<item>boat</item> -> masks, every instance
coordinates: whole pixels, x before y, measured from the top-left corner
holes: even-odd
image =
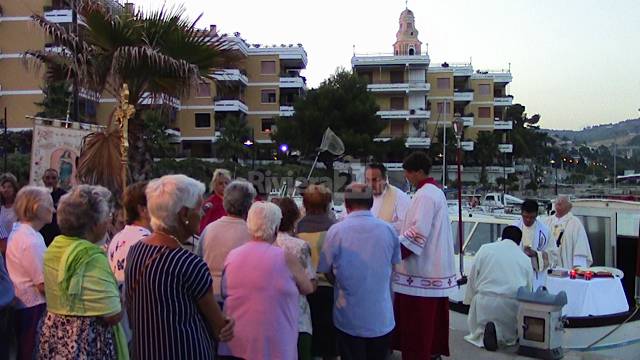
[[[589,238],[594,260],[594,265],[612,267],[622,270],[625,276],[621,279],[629,309],[625,312],[595,316],[566,317],[563,336],[563,346],[565,353],[576,352],[611,356],[617,359],[638,359],[640,355],[640,312],[637,306],[638,291],[636,273],[639,268],[640,203],[636,202],[607,199],[579,199],[573,201],[572,213],[582,220]],[[463,250],[464,273],[467,274],[473,263],[474,255],[482,245],[497,240],[500,236],[503,228],[517,221],[519,217],[515,215],[484,212],[475,212],[464,208],[462,218],[464,231]],[[467,318],[469,306],[462,303],[466,286],[462,284],[450,298],[450,326],[453,330],[468,331]],[[454,241],[458,243],[458,217],[457,210],[450,213]],[[459,267],[459,254],[455,260]],[[456,252],[461,248],[457,244]]]

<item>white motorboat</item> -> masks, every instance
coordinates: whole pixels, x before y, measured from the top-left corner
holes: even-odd
[[[622,270],[625,275],[621,280],[630,311],[592,316],[588,314],[566,317],[563,341],[565,353],[574,352],[595,353],[620,359],[640,359],[640,314],[634,300],[638,297],[636,271],[640,269],[639,261],[640,203],[615,200],[589,200],[574,200],[573,213],[583,222],[589,238],[595,265],[613,267]],[[464,239],[463,243],[465,275],[471,268],[475,254],[482,244],[494,241],[500,237],[503,228],[518,220],[518,216],[513,215],[476,212],[463,210]],[[456,294],[450,297],[450,328],[467,332],[467,315],[469,307],[462,302],[466,285],[462,285]],[[458,211],[452,212],[451,217],[454,240],[458,243]],[[608,294],[599,294],[605,297],[614,295]]]

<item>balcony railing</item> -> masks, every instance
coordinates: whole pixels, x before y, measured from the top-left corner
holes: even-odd
[[[426,92],[430,90],[430,84],[424,81],[408,81],[410,82],[394,83],[375,83],[367,85],[367,89],[372,92],[408,92],[413,91]]]
[[[407,137],[405,143],[405,147],[410,148],[429,148],[431,144],[431,139],[428,137]]]
[[[513,102],[513,96],[511,95],[506,95],[508,96],[500,97],[495,97],[494,100],[494,106],[511,106]]]
[[[249,82],[245,72],[239,69],[225,69],[214,72],[213,76],[216,80],[221,81],[239,81],[245,85]]]
[[[512,121],[501,121],[497,120],[495,121],[494,122],[494,129],[497,130],[511,130],[513,129],[513,125]]]
[[[286,105],[280,105],[280,116],[283,117],[288,117],[293,116],[295,112],[294,109],[293,105],[290,106]]]
[[[385,119],[425,119],[430,118],[430,111],[419,109],[413,109],[409,110],[405,109],[391,109],[387,110],[381,110],[377,112],[377,115]]]
[[[461,118],[465,127],[472,127],[474,124],[474,117],[471,115],[470,117],[469,115],[461,117]]]
[[[466,141],[461,141],[461,147],[463,151],[473,151],[474,149],[474,142],[470,140],[464,140]]]
[[[305,79],[302,77],[280,77],[280,87],[283,88],[303,88],[305,85]]]
[[[248,109],[247,105],[245,105],[243,101],[238,99],[221,99],[217,96],[214,100],[214,109],[216,112],[223,111],[235,112],[236,111],[241,111],[248,114]]]
[[[513,151],[513,144],[499,144],[498,147],[499,152],[504,153],[512,153]]]
[[[44,11],[44,16],[46,20],[55,23],[72,23],[72,10],[68,8],[64,9],[51,9],[47,10],[46,7]]]
[[[474,93],[472,89],[464,89],[460,90],[455,90],[454,93],[454,101],[466,101],[468,102],[473,101],[474,95]]]

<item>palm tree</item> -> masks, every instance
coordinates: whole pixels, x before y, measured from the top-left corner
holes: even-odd
[[[34,50],[26,52],[26,58],[33,59],[29,64],[53,66],[68,69],[72,76],[76,77],[81,87],[99,94],[107,94],[116,99],[123,84],[127,83],[129,90],[129,103],[135,105],[136,113],[129,126],[129,159],[130,173],[135,181],[150,176],[150,168],[144,164],[152,159],[144,143],[144,130],[141,119],[142,99],[146,97],[157,98],[166,96],[177,98],[188,95],[194,86],[209,79],[214,69],[222,68],[235,62],[237,58],[227,39],[198,29],[195,25],[199,18],[192,22],[184,16],[184,8],[162,8],[147,13],[139,12],[131,13],[124,11],[115,13],[97,1],[75,0],[76,10],[86,25],[79,36],[37,14],[32,15],[33,20],[57,44],[65,48],[63,53],[55,53],[44,50]],[[85,143],[86,148],[106,146],[114,142],[108,138],[114,135],[115,129],[109,125],[109,131]],[[105,166],[90,159],[86,163],[86,171]]]
[[[251,139],[253,147],[257,146],[254,138],[250,137],[250,130],[247,126],[247,121],[236,116],[228,115],[222,120],[223,126],[221,130],[221,137],[216,142],[216,153],[219,158],[231,159],[237,165],[239,158],[249,155],[249,150],[244,142]]]
[[[492,164],[498,152],[498,142],[494,133],[487,131],[482,131],[478,133],[476,141],[474,154],[477,158],[479,165],[480,163],[481,169],[480,181],[483,185],[487,183],[486,166]]]

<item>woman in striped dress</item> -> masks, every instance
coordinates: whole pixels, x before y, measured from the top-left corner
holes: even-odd
[[[233,338],[233,321],[223,316],[213,296],[212,281],[209,271],[203,260],[181,247],[184,242],[199,231],[199,225],[202,214],[202,196],[205,190],[204,184],[183,175],[168,175],[150,182],[146,187],[147,207],[154,232],[131,248],[126,260],[125,283],[127,298],[127,310],[133,335],[132,344],[132,358],[140,359],[214,359],[213,338],[217,337],[224,342]]]

